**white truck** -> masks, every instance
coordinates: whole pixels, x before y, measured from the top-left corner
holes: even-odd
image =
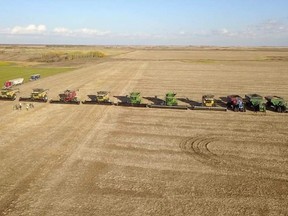
[[[14,86],[23,84],[24,80],[24,78],[16,78],[18,79],[9,80],[4,83],[4,88],[10,88]]]

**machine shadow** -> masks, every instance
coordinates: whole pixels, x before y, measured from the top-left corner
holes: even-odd
[[[152,102],[153,104],[158,105],[164,105],[165,103],[165,101],[161,99],[156,96],[154,97],[143,97],[143,98],[148,100]]]
[[[177,98],[178,100],[188,104],[192,107],[197,106],[201,106],[202,104],[203,103],[192,100],[188,98]]]

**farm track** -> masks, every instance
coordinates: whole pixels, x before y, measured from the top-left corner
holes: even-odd
[[[16,111],[11,108],[17,102],[1,101],[0,154],[0,215],[172,215],[287,215],[288,181],[288,139],[286,127],[288,118],[287,114],[269,112],[265,115],[251,112],[242,113],[146,109],[127,107],[84,105],[77,106],[73,105],[35,103],[35,109]],[[242,95],[253,92],[265,95],[276,94],[287,98],[288,65],[285,61],[273,62],[252,61],[263,56],[284,56],[288,54],[282,51],[220,52],[213,50],[203,52],[179,51],[137,50],[126,54],[119,55],[101,62],[94,62],[69,73],[56,75],[20,86],[21,96],[27,96],[33,88],[48,88],[49,99],[56,99],[59,93],[67,89],[79,89],[78,94],[80,100],[86,100],[88,94],[94,94],[100,90],[106,90],[117,96],[125,95],[134,90],[140,91],[144,97],[157,95],[162,98],[168,90],[176,91],[179,98],[188,97],[198,102],[204,93],[214,93],[217,97],[234,93]],[[207,56],[220,61],[215,63],[194,62]],[[236,59],[247,59],[246,65]],[[228,58],[229,62],[222,61]]]

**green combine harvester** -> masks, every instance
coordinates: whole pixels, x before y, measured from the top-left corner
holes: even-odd
[[[265,99],[261,96],[257,94],[249,94],[245,95],[245,98],[247,107],[250,107],[253,111],[257,112],[258,111],[262,112],[266,112],[266,103]]]
[[[284,98],[277,96],[266,96],[265,98],[267,101],[266,106],[273,109],[275,111],[280,113],[285,112],[287,112],[288,103],[284,100]]]
[[[172,92],[168,92],[167,94],[166,92],[165,98],[165,102],[164,100],[162,104],[151,104],[150,106],[151,108],[155,108],[172,109],[182,109],[187,110],[188,108],[188,106],[184,105],[178,105],[178,102],[176,98],[176,93]],[[157,98],[156,95],[155,97]]]
[[[142,98],[140,92],[131,92],[130,94],[126,96],[126,99],[128,100],[119,102],[115,105],[121,106],[125,106],[140,107],[147,107],[147,104],[142,103]]]

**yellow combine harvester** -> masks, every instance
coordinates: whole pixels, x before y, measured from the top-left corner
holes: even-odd
[[[20,89],[15,89],[10,88],[6,89],[1,89],[0,100],[15,100],[17,96],[17,93],[21,92],[18,90]]]
[[[88,95],[88,97],[92,100],[86,100],[81,102],[84,104],[88,104],[109,105],[113,105],[113,103],[114,102],[110,101],[109,94],[111,92],[105,91],[98,91],[96,95]]]
[[[215,99],[214,100],[214,95],[208,94],[207,95],[203,95],[202,98],[202,105],[200,106],[194,106],[193,109],[196,110],[210,110],[223,111],[227,111],[227,108],[216,106]]]
[[[38,88],[37,89],[33,89],[32,93],[31,93],[30,97],[21,97],[20,96],[19,101],[24,101],[41,102],[47,102],[48,100],[48,98],[47,93],[48,89],[44,89]]]
[[[202,98],[202,106],[209,107],[215,107],[215,104],[214,95],[203,95]]]

